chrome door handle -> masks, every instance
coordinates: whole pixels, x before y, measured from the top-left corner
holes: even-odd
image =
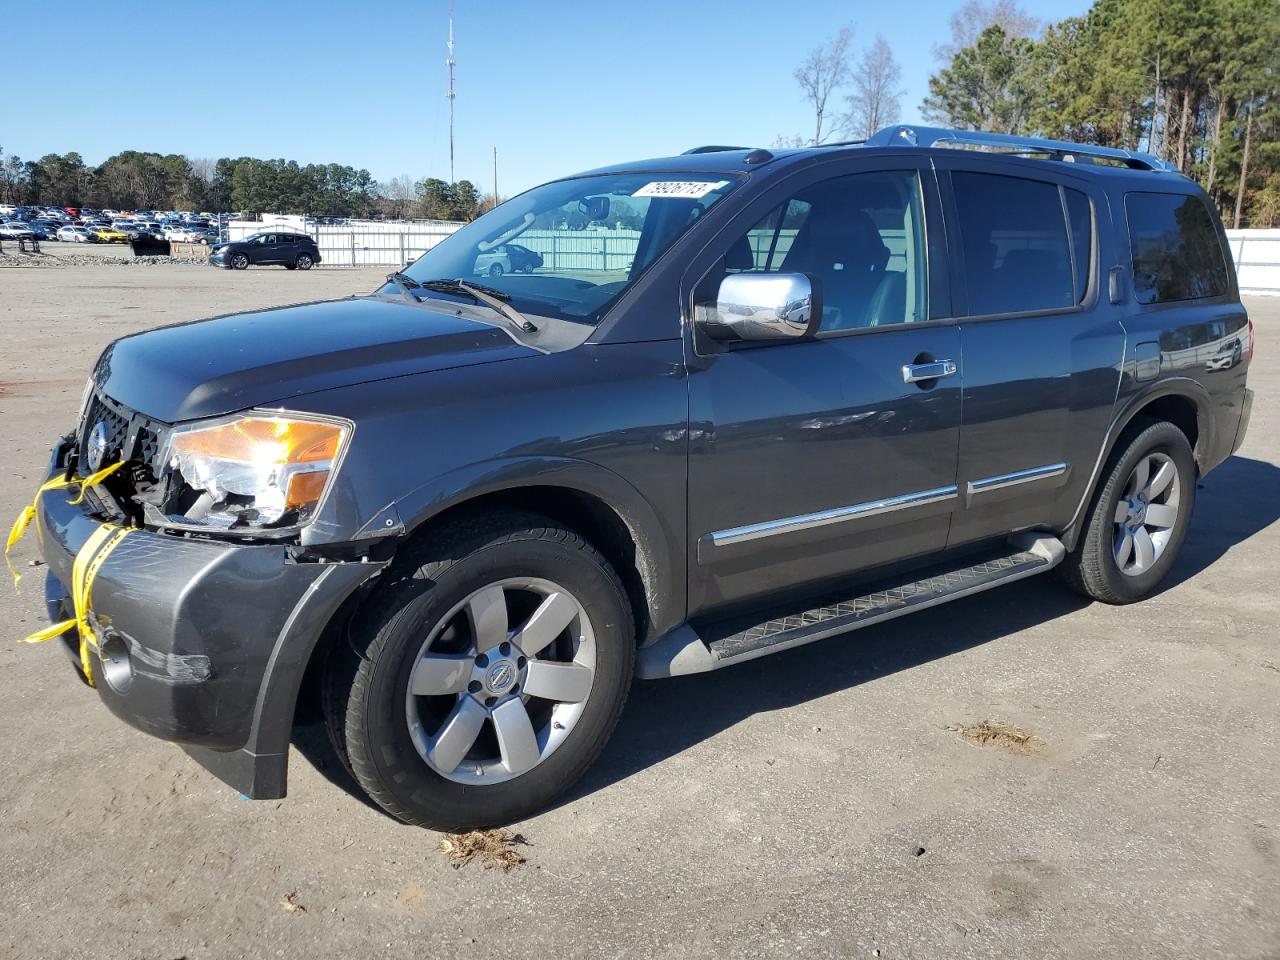
[[[904,382],[909,383],[940,379],[951,376],[957,373],[957,364],[951,360],[938,360],[929,363],[909,364],[903,365],[902,372]]]

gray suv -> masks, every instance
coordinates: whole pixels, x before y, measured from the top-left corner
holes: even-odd
[[[1170,570],[1186,535],[1199,479],[1238,448],[1249,420],[1252,338],[1217,215],[1194,182],[1153,157],[1074,144],[894,127],[863,143],[790,151],[717,147],[593,171],[533,188],[469,224],[369,295],[160,328],[112,343],[93,370],[78,426],[57,443],[34,513],[47,566],[50,629],[111,711],[143,731],[175,742],[230,785],[256,799],[284,796],[292,726],[301,694],[317,693],[337,755],[373,800],[404,822],[451,829],[510,822],[542,808],[572,785],[604,747],[635,677],[656,678],[721,669],[1055,569],[1089,598],[1123,604],[1149,596]],[[535,272],[476,276],[490,251],[517,240],[544,261]]]

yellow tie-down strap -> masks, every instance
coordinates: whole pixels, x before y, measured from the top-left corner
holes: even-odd
[[[89,659],[89,648],[98,646],[90,620],[92,612],[92,586],[97,574],[110,554],[131,531],[127,528],[108,523],[98,526],[75,555],[72,573],[72,594],[74,617],[30,634],[22,640],[27,643],[39,643],[58,636],[75,627],[79,636],[79,651],[82,671],[88,683],[94,685]],[[68,503],[77,504],[83,501],[86,489],[99,483],[124,465],[123,461],[100,470],[84,480],[56,478],[45,483],[37,490],[33,503],[25,507],[15,522],[8,536],[5,553],[16,587],[20,578],[8,556],[10,551],[21,539],[35,516],[39,498],[48,491],[79,486],[79,495]]]

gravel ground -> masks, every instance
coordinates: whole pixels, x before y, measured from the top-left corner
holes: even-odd
[[[1125,609],[1085,603],[1043,577],[720,673],[638,685],[604,757],[563,805],[517,826],[526,863],[509,871],[451,866],[435,834],[395,824],[355,796],[314,725],[298,730],[288,800],[245,803],[173,747],[122,726],[74,676],[55,646],[0,645],[0,859],[0,956],[52,958],[395,957],[906,957],[1280,957],[1280,524],[1280,300],[1250,302],[1261,336],[1250,384],[1259,392],[1250,437],[1238,455],[1204,481],[1189,541],[1165,592]],[[110,338],[155,324],[371,289],[383,270],[226,271],[179,266],[143,271],[98,267],[0,271],[0,333],[9,350],[0,396],[5,457],[0,515],[13,516],[37,484],[51,439],[70,425],[90,362]],[[15,640],[40,624],[39,571],[31,571],[20,598],[5,590],[0,613]],[[1011,738],[981,721],[1012,723],[1034,739]]]
[[[81,243],[58,241],[42,241],[40,254],[20,251],[17,244],[6,241],[0,259],[0,268],[46,268],[110,266],[149,266],[183,264],[190,265],[207,265],[206,256],[196,257],[135,257],[130,246],[124,243]]]

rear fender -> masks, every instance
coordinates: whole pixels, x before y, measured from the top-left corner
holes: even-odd
[[[1070,522],[1060,538],[1068,550],[1073,549],[1081,531],[1087,511],[1102,475],[1103,470],[1123,433],[1151,402],[1161,397],[1175,395],[1190,399],[1196,408],[1198,438],[1197,445],[1197,464],[1202,475],[1215,465],[1201,463],[1201,451],[1217,450],[1214,419],[1210,414],[1211,400],[1207,390],[1197,381],[1189,378],[1167,378],[1153,384],[1148,388],[1124,398],[1106,434],[1081,501],[1078,505]]]

